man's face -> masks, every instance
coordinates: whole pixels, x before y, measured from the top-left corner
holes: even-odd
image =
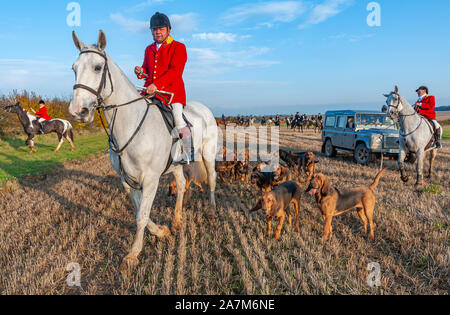
[[[152,29],[152,33],[155,41],[156,43],[161,44],[165,42],[169,36],[170,35],[170,31],[168,27],[163,27],[159,28],[156,28]]]
[[[426,91],[424,90],[418,90],[418,92],[417,92],[419,97],[421,97],[425,95],[426,95]]]

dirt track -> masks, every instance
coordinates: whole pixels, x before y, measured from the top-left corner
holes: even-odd
[[[147,233],[140,266],[131,278],[123,280],[118,269],[132,242],[135,230],[135,215],[130,202],[123,192],[118,179],[111,169],[107,155],[100,155],[92,161],[68,164],[40,182],[27,187],[11,184],[0,195],[0,294],[372,294],[446,294],[449,289],[449,234],[450,228],[448,196],[450,192],[448,168],[450,164],[450,143],[446,142],[446,147],[438,159],[434,181],[439,183],[444,195],[414,192],[413,183],[406,186],[400,184],[397,172],[389,171],[382,180],[376,194],[378,199],[375,216],[376,224],[376,239],[372,242],[362,235],[360,221],[355,212],[337,218],[334,222],[334,237],[327,245],[320,242],[323,223],[311,197],[305,195],[301,215],[301,232],[296,234],[291,227],[284,230],[280,241],[264,238],[265,222],[262,214],[251,215],[246,212],[257,202],[257,194],[253,188],[238,184],[228,187],[219,185],[217,193],[218,205],[217,220],[209,221],[204,212],[207,197],[197,192],[187,210],[182,231],[167,241],[159,241]],[[377,165],[363,167],[355,165],[349,157],[339,157],[334,160],[320,158],[319,170],[327,175],[334,186],[343,187],[369,185],[377,172]],[[169,225],[172,219],[175,200],[167,198],[168,177],[162,182],[151,217],[157,223]],[[320,151],[320,139],[311,133],[305,136],[284,132],[281,145],[297,149]],[[82,273],[82,288],[69,288],[66,284],[66,266],[72,262],[80,263]],[[382,286],[378,289],[371,289],[366,285],[367,267],[372,261],[381,264]],[[392,171],[397,166],[390,161],[386,163]]]

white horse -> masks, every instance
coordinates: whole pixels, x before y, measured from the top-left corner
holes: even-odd
[[[83,123],[92,123],[96,109],[102,108],[110,130],[112,143],[110,152],[111,162],[115,170],[121,177],[125,189],[130,196],[137,212],[137,234],[131,250],[121,265],[122,272],[134,269],[139,263],[138,257],[142,250],[145,228],[159,238],[169,237],[171,233],[167,226],[158,226],[149,218],[161,176],[172,173],[176,178],[178,194],[174,218],[171,232],[176,233],[181,227],[183,198],[186,185],[182,166],[172,166],[166,171],[173,144],[173,139],[157,106],[149,106],[146,100],[141,97],[133,85],[106,53],[106,37],[103,31],[100,31],[97,45],[86,46],[73,31],[73,38],[75,45],[81,53],[73,67],[76,77],[73,99],[70,104],[69,111],[76,120]],[[209,109],[197,102],[189,102],[185,110],[186,118],[195,124],[193,132],[194,142],[197,143],[196,139],[200,139],[196,152],[199,162],[194,162],[207,173],[212,209],[209,213],[214,216],[216,179],[215,162],[217,151],[218,131],[214,117]]]
[[[419,189],[423,186],[423,171],[425,154],[430,151],[430,162],[428,178],[432,178],[433,172],[433,164],[437,154],[437,149],[433,146],[434,138],[434,131],[430,122],[425,118],[417,113],[411,105],[403,97],[398,94],[398,88],[396,85],[395,91],[390,94],[386,95],[387,99],[387,106],[383,110],[388,112],[391,118],[399,123],[401,128],[400,141],[399,167],[401,174],[401,178],[406,184],[409,180],[405,170],[405,159],[408,153],[416,153],[417,157],[417,177],[416,188]]]

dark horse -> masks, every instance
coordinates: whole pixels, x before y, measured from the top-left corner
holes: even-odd
[[[73,128],[70,122],[60,119],[56,119],[49,121],[43,122],[43,133],[41,129],[41,124],[37,118],[29,113],[21,107],[20,103],[16,103],[18,104],[8,106],[3,109],[7,112],[17,114],[20,121],[23,126],[25,133],[29,136],[25,143],[31,148],[30,154],[36,152],[33,139],[36,135],[43,134],[57,133],[59,141],[59,143],[54,152],[58,152],[64,142],[64,138],[68,141],[72,148],[73,152],[75,148],[74,145]]]

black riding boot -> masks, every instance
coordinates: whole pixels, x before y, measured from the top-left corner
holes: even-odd
[[[45,134],[44,123],[40,123],[40,130],[41,134]]]
[[[437,129],[439,130],[436,130],[435,136],[435,140],[436,146],[439,150],[440,149],[442,148],[441,139],[441,128]]]

